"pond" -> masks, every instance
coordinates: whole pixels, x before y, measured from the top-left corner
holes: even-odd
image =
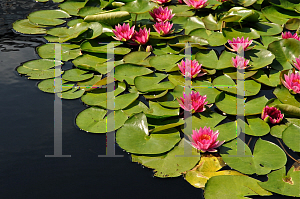
[[[16,68],[26,62],[40,58],[36,52],[36,48],[47,42],[42,36],[27,36],[12,32],[11,24],[18,19],[22,19],[35,10],[56,9],[58,5],[51,2],[42,3],[23,1],[8,1],[1,2],[2,8],[0,18],[1,29],[0,36],[0,79],[2,92],[0,101],[1,105],[0,150],[0,176],[1,184],[0,193],[3,198],[114,198],[203,198],[203,191],[192,186],[181,177],[171,178],[161,178],[153,177],[152,169],[145,168],[139,164],[131,162],[131,156],[116,144],[116,154],[124,157],[97,157],[106,154],[106,134],[93,134],[80,130],[75,123],[75,119],[79,112],[87,108],[80,99],[68,100],[62,100],[62,153],[72,157],[45,157],[45,155],[53,155],[54,149],[54,95],[40,91],[36,85],[41,81],[35,80],[30,80],[18,74]],[[273,97],[270,87],[263,87],[258,96],[265,96],[269,99]],[[274,137],[269,134],[261,138],[279,145]],[[285,150],[296,159],[300,159],[298,155],[285,146]],[[69,61],[63,66],[64,70],[71,69],[74,65]],[[266,176],[250,175],[264,182],[268,180]],[[292,198],[275,194],[264,198]],[[288,158],[287,171],[295,161]],[[256,138],[251,141],[250,147],[253,149]],[[263,198],[258,195],[251,198]],[[246,143],[250,137],[246,135]]]

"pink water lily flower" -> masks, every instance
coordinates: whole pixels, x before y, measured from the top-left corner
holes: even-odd
[[[245,58],[238,55],[234,58],[232,56],[232,63],[234,67],[240,69],[244,69],[248,67],[247,65],[249,64],[250,60],[246,59]]]
[[[233,38],[231,42],[231,40],[228,40],[229,45],[232,47],[231,51],[237,51],[241,48],[245,51],[249,50],[251,49],[246,49],[252,44],[253,40],[250,40],[249,42],[249,38],[248,36],[245,40],[243,36],[242,38],[236,37],[238,38]]]
[[[216,131],[215,132],[208,127],[205,126],[204,128],[201,128],[194,130],[193,131],[192,137],[188,136],[192,146],[198,150],[204,153],[205,152],[217,152],[216,148],[222,145],[225,141],[217,141],[218,135],[219,135],[219,131],[218,130]]]
[[[183,4],[183,0],[178,0],[178,3]]]
[[[187,5],[194,8],[194,9],[198,9],[206,7],[208,5],[207,0],[183,0]]]
[[[151,1],[159,4],[163,4],[171,1],[172,0],[153,0]]]
[[[299,70],[300,70],[300,54],[299,57],[295,59],[297,61],[295,62],[293,61],[294,66]]]
[[[190,61],[189,59],[190,63],[191,71],[191,74],[187,74],[189,76],[191,76],[191,78],[194,78],[198,76],[202,76],[204,74],[200,74],[201,69],[202,65],[203,64],[199,64],[198,61],[194,60]],[[186,75],[186,69],[187,61],[183,61],[182,59],[181,63],[177,64],[180,70],[182,75],[184,76]]]
[[[261,116],[262,119],[266,122],[271,122],[273,124],[277,124],[281,122],[284,116],[284,114],[282,114],[280,110],[275,107],[271,107],[267,106],[263,109]]]
[[[115,28],[117,30],[112,30],[116,37],[113,36],[114,39],[121,41],[127,41],[131,39],[134,33],[134,29],[135,27],[134,25],[131,29],[128,22],[128,24],[126,24],[125,23],[121,26],[119,23],[117,27],[116,25]]]
[[[161,35],[163,36],[169,34],[170,34],[175,30],[171,30],[172,26],[173,28],[173,23],[167,22],[162,22],[158,23],[157,21],[157,23],[153,25],[154,29]]]
[[[284,79],[286,80],[282,82],[285,87],[291,91],[291,93],[295,94],[299,94],[300,92],[300,75],[297,70],[296,72],[295,70],[295,73],[290,73],[289,71],[288,75],[284,74]]]
[[[150,33],[150,27],[148,31],[147,31],[146,27],[143,29],[141,28],[138,33],[136,30],[132,38],[132,40],[136,42],[138,44],[144,45],[145,44],[148,42]]]
[[[183,95],[184,98],[180,97],[180,99],[177,98],[177,100],[179,103],[180,107],[187,111],[198,112],[202,112],[206,110],[205,106],[208,102],[205,101],[207,97],[205,96],[207,95],[202,96],[197,92],[192,91],[192,93],[190,93],[187,97],[184,92]],[[185,101],[187,104],[187,106],[185,106]]]
[[[175,16],[175,14],[172,14],[172,9],[168,9],[168,7],[162,8],[164,7],[158,7],[160,8],[156,8],[151,12],[148,13],[153,17],[153,19],[157,22],[165,22],[171,20],[171,18]]]
[[[287,31],[284,33],[282,31],[282,39],[294,38],[295,39],[300,40],[300,37],[296,34],[298,33],[292,34],[291,32]]]

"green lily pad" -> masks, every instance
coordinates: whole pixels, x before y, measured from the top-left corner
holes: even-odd
[[[272,195],[272,193],[265,190],[258,185],[259,181],[253,178],[246,176],[224,175],[221,176],[215,176],[209,179],[205,187],[204,197],[207,199],[213,199],[218,198],[221,194],[223,199],[230,199],[234,198],[239,199],[244,199],[249,197],[243,197],[245,196],[251,196],[256,195],[267,196]]]
[[[64,99],[74,99],[79,98],[84,94],[85,90],[81,89],[79,89],[76,87],[68,91],[60,93],[57,93],[57,96]]]
[[[266,122],[259,118],[247,118],[247,120],[249,124],[249,129],[246,128],[245,133],[249,135],[256,136],[263,136],[269,133],[270,132],[270,128],[268,124]]]
[[[196,166],[196,167],[191,170],[187,171],[185,175],[185,180],[189,182],[192,185],[197,188],[204,188],[206,183],[210,178],[214,176],[225,175],[244,175],[234,170],[224,170],[217,172],[219,170],[226,165],[224,161],[223,161],[221,157],[216,157],[212,156],[208,157],[204,157],[202,156],[200,161]]]
[[[228,40],[232,40],[232,38],[242,37],[246,38],[249,37],[249,39],[256,39],[260,37],[260,35],[255,29],[251,28],[234,29],[233,28],[229,29],[230,28],[225,28],[224,30],[223,28],[223,33],[224,37]]]
[[[91,92],[87,93],[81,98],[82,102],[91,106],[99,106],[97,105],[106,103],[107,99],[107,93],[114,92],[114,96],[116,96],[122,93],[126,88],[126,84],[123,82],[117,82],[115,86],[115,90],[113,91],[109,91],[107,92],[107,89],[105,88],[101,88],[95,89]]]
[[[247,9],[243,7],[232,7],[220,20],[220,21],[231,22],[240,22],[245,19],[252,16],[252,15],[256,15],[255,11],[250,9]]]
[[[80,46],[72,44],[61,44],[61,60],[63,61],[67,61],[71,59],[75,59],[77,57],[81,55],[81,53],[80,49],[78,49]],[[37,50],[39,56],[44,59],[53,59],[55,56],[55,45],[57,44],[45,44],[43,45],[38,47]]]
[[[196,60],[206,68],[219,70],[222,69],[233,67],[232,62],[231,64],[232,58],[233,57],[237,56],[233,53],[227,51],[223,51],[223,52],[220,56],[218,61],[218,59],[216,54],[214,50],[206,51],[208,50],[201,50],[203,51],[199,51],[196,55]]]
[[[146,58],[152,53],[150,52],[146,52],[138,51],[134,51],[136,52],[132,52],[123,57],[124,62],[127,63],[135,64],[140,65],[149,65],[149,63]]]
[[[47,33],[48,35],[52,35],[55,37],[50,36],[45,36],[46,39],[52,42],[54,42],[53,38],[56,41],[62,43],[71,39],[76,38],[81,34],[89,29],[89,24],[85,22],[81,22],[83,23],[78,23],[75,25],[69,28],[64,27],[54,28],[47,31]]]
[[[200,28],[192,30],[189,34],[189,36],[197,36],[207,40],[210,34],[211,34],[213,33],[209,30],[203,28]]]
[[[223,92],[216,97],[216,106],[222,111],[228,114],[232,115],[236,115],[237,113],[237,109],[236,96],[234,96],[227,94]],[[251,100],[245,103],[245,115],[253,115],[260,114],[265,106],[268,100],[265,96],[263,96]]]
[[[103,63],[107,61],[107,59],[102,56],[93,55],[87,54],[83,54],[72,61],[73,64],[77,67],[82,69],[95,71],[99,71],[97,66],[98,66],[99,63]],[[107,72],[106,70],[105,74]]]
[[[98,44],[100,43],[96,40],[87,40],[89,41],[84,41],[80,46],[82,51],[97,53],[103,53],[107,54],[108,51],[107,46],[109,45],[105,44]],[[120,47],[116,47],[122,43],[116,42],[112,42],[110,43],[114,43],[114,54],[119,55],[124,55],[129,53],[130,51],[130,49],[128,48]]]
[[[282,139],[287,146],[294,151],[299,152],[300,152],[300,137],[299,135],[300,131],[300,127],[294,124],[290,124],[283,132],[282,135]]]
[[[262,36],[276,35],[282,32],[283,30],[283,28],[279,25],[275,23],[263,22],[258,22],[252,25],[252,27]]]
[[[112,26],[120,23],[131,18],[131,16],[129,12],[125,11],[118,11],[114,12],[102,13],[94,15],[89,15],[84,18],[84,21],[89,22],[98,22],[107,24]]]
[[[198,92],[199,92],[200,95],[206,95],[207,99],[205,100],[210,104],[214,103],[215,101],[216,96],[220,94],[221,92],[215,88],[212,84],[212,83],[205,81],[206,82],[197,81],[193,81],[192,86],[193,84],[193,89]]]
[[[168,8],[173,10],[173,12],[171,13],[175,14],[176,17],[189,17],[194,15],[195,14],[195,10],[192,10],[189,6],[185,5],[180,5],[176,4],[178,5],[172,5],[168,6]],[[173,22],[175,23],[174,20]]]
[[[71,15],[77,15],[78,11],[85,6],[88,0],[83,0],[85,1],[79,1],[81,2],[75,1],[67,1],[59,5],[60,8],[65,11]]]
[[[153,49],[153,53],[156,55],[160,55],[171,54],[179,54],[179,51],[177,51],[168,45],[163,45],[165,46],[158,46]]]
[[[195,166],[200,159],[200,154],[184,139],[183,139],[179,142],[178,146],[175,146],[171,151],[166,154],[161,155],[157,156],[153,156],[131,155],[132,157],[132,162],[136,162],[140,163],[149,168],[155,169],[154,170],[154,176],[163,178],[168,177],[176,177],[180,176],[184,172],[190,169]],[[191,150],[193,156],[189,157],[190,156],[184,156],[184,152],[187,150]]]
[[[274,87],[278,87],[277,86],[280,82],[279,75],[280,77],[280,71],[275,70],[271,69],[269,75],[265,74],[265,72],[263,70],[259,69],[256,74],[251,77],[258,82],[259,82],[268,86]]]
[[[94,39],[98,37],[102,34],[103,30],[103,28],[101,24],[102,23],[96,22],[91,22],[87,24],[89,25],[88,28],[89,28],[88,31],[85,32],[84,35],[86,39]]]
[[[237,69],[235,68],[227,68],[223,70],[224,75],[226,75],[230,77],[232,79],[237,79]],[[244,71],[244,78],[247,79],[249,77],[251,77],[257,73],[257,71]]]
[[[254,149],[253,156],[249,148],[239,137],[238,139],[222,145],[220,149],[220,153],[223,159],[227,164],[227,165],[236,170],[242,173],[250,175],[255,173],[259,175],[263,175],[268,174],[271,170],[275,170],[280,168],[285,165],[287,160],[285,152],[281,148],[275,144],[271,142],[259,138],[256,143]],[[237,145],[242,144],[245,149],[245,155],[236,155],[240,152],[237,152]]]
[[[85,74],[89,72],[87,71],[86,71],[78,69],[72,69],[65,71],[66,72],[62,75],[62,79],[69,81],[81,81],[89,79],[93,77],[93,74]]]
[[[24,19],[22,20],[18,20],[13,23],[13,29],[17,31],[18,32],[25,34],[46,34],[47,29],[42,28],[46,26],[42,26],[36,25],[30,22],[29,19]]]
[[[290,19],[286,22],[285,27],[286,29],[291,30],[297,30],[300,26],[300,19],[293,18],[291,19]]]
[[[227,142],[239,136],[240,132],[240,131],[237,130],[237,121],[232,121],[234,122],[229,122],[219,125],[215,127],[214,126],[214,131],[218,130],[219,131],[219,135],[217,139],[219,141],[223,141]]]
[[[46,70],[63,64],[63,62],[59,61],[58,61],[54,63],[54,61],[49,59],[39,59],[35,60],[29,61],[23,64],[24,67],[35,70]]]
[[[127,118],[126,114],[121,110],[115,111],[110,113],[105,117],[106,113],[107,115],[107,110],[95,107],[91,107],[87,109],[86,109],[79,113],[77,117],[76,118],[76,125],[81,129],[88,132],[93,133],[106,133],[107,131],[107,118],[110,118],[110,114],[114,114],[114,130],[116,130],[122,126],[125,122]]]
[[[299,41],[295,39],[283,39],[281,40],[272,42],[269,46],[268,49],[270,51],[275,55],[276,59],[277,62],[276,62],[272,64],[272,68],[276,69],[277,70],[282,70],[289,69],[293,68],[290,62],[300,55],[300,47],[299,49],[300,43],[300,41]]]
[[[148,108],[144,103],[138,100],[136,100],[128,106],[126,108],[122,109],[125,114],[129,117],[133,115],[134,114],[142,112],[147,112]]]
[[[290,18],[296,18],[300,19],[299,13],[292,11],[284,9],[274,6],[266,6],[268,7],[264,7],[262,10],[263,15],[269,20],[274,23],[281,25],[285,24]]]
[[[227,117],[222,115],[221,115],[215,112],[214,112],[207,110],[206,111],[199,113],[193,115],[192,118],[192,130],[198,129],[200,128],[198,127],[204,128],[206,125],[206,127],[210,127],[212,129],[219,123]],[[190,132],[185,132],[183,131],[185,134],[190,135],[192,134],[192,131]]]
[[[205,27],[206,29],[211,30],[219,30],[221,29],[222,21],[217,22],[215,18],[212,14],[207,15],[206,17],[202,18],[203,23],[204,21]]]
[[[296,116],[296,117],[300,117],[300,108],[292,105],[286,104],[278,104],[274,106],[279,109],[282,113],[289,115]]]
[[[171,70],[175,65],[176,67],[176,63],[181,60],[181,59],[185,57],[182,55],[178,55],[168,54],[166,55],[162,55],[153,57],[149,62],[151,66],[155,68],[156,70],[163,71],[167,71]]]
[[[127,107],[137,99],[139,95],[138,93],[130,93],[126,94],[120,95],[116,97],[115,96],[114,103],[114,110],[118,110],[123,109]],[[99,106],[100,106],[106,109],[107,107],[107,100],[96,103],[98,104],[96,105]]]
[[[69,21],[68,21],[67,25],[70,27],[76,25],[77,23],[81,23],[85,20],[81,19],[74,19]]]
[[[49,93],[55,93],[55,86],[54,81],[56,80],[52,79],[48,79],[41,81],[38,85],[38,87],[41,91]],[[62,88],[61,92],[64,92],[73,88],[72,87],[73,84],[69,85],[71,86],[66,87],[62,86]],[[68,81],[66,81],[62,79],[62,84],[66,83]]]
[[[168,76],[169,81],[176,86],[178,85],[183,86],[185,86],[185,78],[183,77],[181,73],[177,72],[172,72],[174,73],[170,73]]]
[[[64,73],[64,71],[61,71],[61,74],[56,74],[55,69],[49,69],[45,70],[33,70],[29,72],[26,73],[26,76],[29,76],[28,79],[48,79],[52,78],[57,77]]]
[[[282,139],[282,135],[283,131],[287,128],[287,125],[283,124],[281,125],[276,125],[271,128],[270,133],[272,136]]]
[[[139,113],[134,115],[127,120],[123,126],[123,127],[118,130],[116,134],[116,140],[119,146],[128,152],[136,154],[160,154],[166,152],[170,150],[181,140],[179,132],[175,129],[161,134],[149,134],[148,129],[148,125],[146,115],[143,113]]]
[[[300,107],[300,103],[298,99],[300,99],[296,96],[298,95],[292,95],[287,88],[282,85],[278,85],[280,86],[277,86],[273,92],[276,97],[283,103],[285,104],[289,104],[297,107]]]
[[[101,80],[102,76],[103,75],[94,75],[93,78],[90,79],[85,81],[81,81],[77,83],[77,87],[83,90],[88,91],[95,89],[92,87],[96,87],[98,82]]]
[[[134,79],[135,77],[144,75],[152,73],[153,71],[145,67],[137,65],[131,64],[122,64],[115,67],[115,78],[120,81],[125,80],[128,84],[133,85],[134,85]]]
[[[252,66],[248,68],[251,70],[256,70],[264,67],[272,63],[275,58],[275,55],[271,52],[263,48],[256,47],[253,49],[245,52],[245,58],[250,60],[249,66],[250,65]]]
[[[228,76],[227,75],[223,75],[221,76],[220,76],[215,79],[214,80],[212,84],[217,88],[220,90],[235,94],[237,94],[237,90],[235,82]],[[250,96],[255,95],[260,91],[261,85],[253,80],[245,80],[244,82],[245,88],[244,95],[246,96]],[[231,87],[233,88],[230,88]]]
[[[135,77],[134,82],[134,84],[139,91],[144,92],[163,91],[167,89],[174,89],[175,85],[168,81],[164,82],[161,82],[161,81],[167,77],[167,75],[160,73],[153,73],[148,75],[143,76],[139,76]],[[160,81],[161,83],[159,83]]]
[[[154,8],[158,5],[150,1],[138,0],[136,0],[128,3],[125,4],[127,5],[120,7],[121,11],[126,11],[130,13],[141,14],[147,12],[148,12]]]
[[[89,15],[93,15],[103,11],[104,10],[98,7],[86,6],[82,8],[81,8],[77,14],[81,17],[83,17],[83,18]]]
[[[276,171],[271,172],[268,176],[268,181],[264,182],[260,182],[258,183],[261,187],[265,189],[282,195],[289,196],[299,197],[300,196],[300,192],[299,188],[300,184],[299,180],[300,178],[299,166],[297,165],[293,165],[290,169],[287,175],[286,174],[286,167],[284,167]]]
[[[59,19],[62,18],[70,18],[71,16],[66,12],[62,10],[41,10],[39,11],[35,11],[28,15],[28,18],[32,23],[40,25],[47,25],[54,26],[59,25],[65,23],[65,20]]]
[[[213,32],[208,36],[207,40],[210,46],[219,46],[223,45],[227,43],[227,39],[224,37],[223,33],[219,32]]]
[[[177,108],[166,108],[160,105],[159,103],[155,102],[149,101],[149,109],[145,113],[147,117],[152,118],[162,118],[174,116],[178,116],[179,114],[179,109]]]

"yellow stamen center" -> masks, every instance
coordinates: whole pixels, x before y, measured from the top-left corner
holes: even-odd
[[[211,138],[209,135],[205,134],[201,135],[200,139],[203,140],[203,139],[208,140],[212,139]]]

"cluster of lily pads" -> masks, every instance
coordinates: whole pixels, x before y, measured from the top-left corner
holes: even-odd
[[[290,196],[300,197],[300,173],[299,160],[293,159],[295,163],[286,175],[287,156],[281,141],[294,152],[300,152],[300,64],[300,3],[295,0],[158,0],[149,1],[145,0],[52,0],[59,3],[59,10],[44,10],[33,12],[25,19],[16,21],[13,25],[15,31],[26,34],[43,34],[48,43],[38,47],[37,52],[41,59],[29,61],[18,67],[17,71],[31,79],[43,80],[37,85],[41,91],[52,93],[64,99],[73,99],[80,98],[89,107],[76,116],[76,123],[79,128],[90,133],[107,133],[106,120],[113,115],[116,133],[116,141],[120,147],[131,154],[132,160],[155,170],[154,175],[162,178],[184,176],[185,180],[195,187],[204,189],[205,199],[225,198],[241,198],[252,195],[268,196],[274,193]],[[237,118],[237,92],[237,83],[242,72],[243,77],[245,107],[244,111],[245,121]],[[54,81],[56,76],[55,65],[62,65],[70,61],[74,64],[73,68],[62,72],[61,77],[63,85],[61,91],[56,93]],[[252,152],[244,140],[237,138],[241,132],[258,138]],[[106,86],[108,82],[108,66],[111,62],[114,66],[113,70],[115,87],[114,91],[107,91]],[[192,131],[186,133],[184,111],[191,112]],[[114,92],[114,110],[107,110],[107,92]],[[56,43],[61,43],[61,62],[54,62]],[[248,177],[253,174],[268,175],[268,180],[264,182]],[[275,98],[267,99],[263,94],[262,88],[272,89]],[[261,138],[269,133],[277,139],[281,146]],[[187,79],[191,80],[192,91],[186,96],[185,84]],[[107,54],[110,50],[115,53],[113,59]],[[189,47],[191,51],[191,56],[184,55]],[[232,170],[221,170],[227,164]],[[242,151],[238,151],[238,146],[243,146]],[[109,49],[110,44],[114,45],[114,49]],[[44,3],[48,0],[37,0]]]

